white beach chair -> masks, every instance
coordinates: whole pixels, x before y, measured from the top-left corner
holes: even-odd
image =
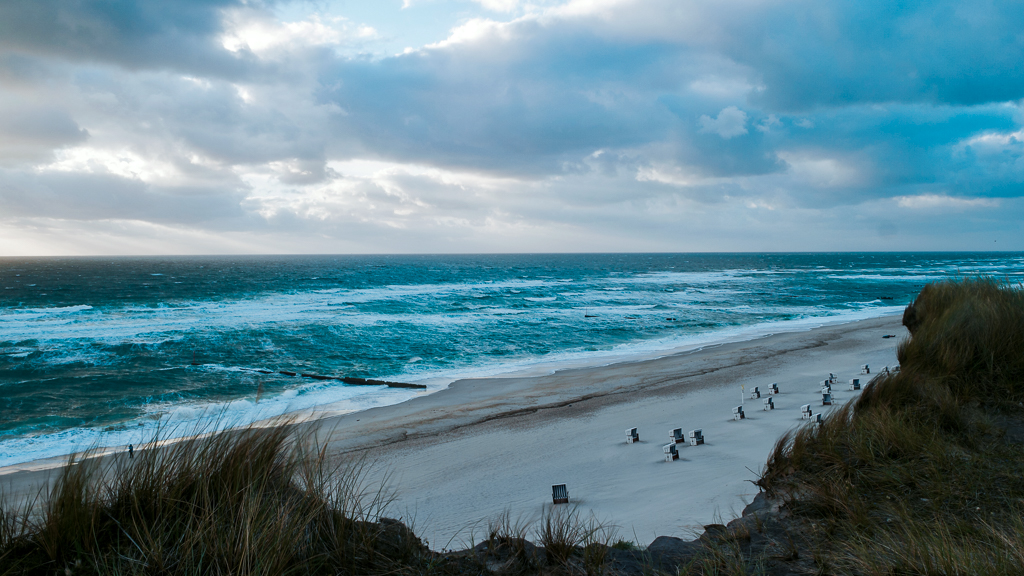
[[[838,382],[838,380],[835,374],[833,373],[829,373],[829,375],[828,380],[829,384],[834,384]]]
[[[849,389],[851,391],[857,391],[861,389],[860,379],[856,378],[854,378],[850,380],[850,384]]]
[[[565,504],[569,503],[569,495],[565,484],[552,485],[552,494],[553,504]]]
[[[814,423],[819,426],[823,423],[823,415],[819,413],[820,414],[816,414],[814,419]]]
[[[831,386],[826,385],[821,388],[821,393],[823,394],[827,394],[832,392]]]
[[[689,442],[691,446],[703,445],[705,443],[704,438],[702,433],[702,429],[697,429],[689,431]]]
[[[678,450],[675,443],[663,445],[663,450],[666,462],[670,462],[679,458]]]
[[[763,399],[763,410],[767,411],[775,408],[773,399],[770,397]]]
[[[812,410],[810,404],[806,404],[801,407],[801,419],[812,419]]]
[[[754,386],[750,394],[750,398],[753,399],[759,399],[761,395],[760,392],[759,387]]]
[[[742,406],[736,406],[733,410],[733,416],[734,420],[741,420],[745,418],[745,414]]]
[[[639,437],[638,433],[637,428],[633,427],[635,428],[626,429],[627,444],[635,443],[639,441]]]
[[[778,385],[777,383],[773,383],[769,385],[769,389],[768,390],[770,395],[779,394],[779,390]]]
[[[670,441],[677,444],[685,442],[686,440],[684,436],[682,428],[675,428],[670,433]]]
[[[832,398],[832,394],[830,393],[823,392],[822,395],[822,404],[823,406],[828,405],[832,405],[833,401]]]
[[[866,364],[862,366],[861,370],[861,374],[865,375],[870,374],[870,369],[868,364]]]

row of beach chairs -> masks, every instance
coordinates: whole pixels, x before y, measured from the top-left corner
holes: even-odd
[[[755,385],[750,394],[750,399],[762,399],[763,410],[767,411],[776,409],[772,396],[779,394],[779,388],[777,383],[773,383],[768,386],[768,391],[769,397],[761,398],[760,388]],[[733,407],[733,420],[739,420],[745,419],[745,413],[743,405]]]
[[[670,462],[679,458],[679,454],[677,444],[687,441],[682,436],[682,429],[674,429],[672,432],[672,442],[663,446],[665,461]],[[702,433],[702,429],[696,429],[689,432],[689,444],[692,446],[703,445],[705,441]]]
[[[689,431],[688,435],[684,436],[682,427],[670,430],[670,443],[663,446],[664,459],[670,462],[679,458],[679,453],[677,445],[688,441],[691,446],[701,445],[705,443],[702,429],[696,429]],[[766,411],[775,409],[773,396],[779,393],[778,383],[773,383],[768,386],[768,397],[762,398],[760,388],[755,386],[750,393],[750,399],[762,399],[763,408]],[[822,405],[832,405],[832,385],[837,384],[839,379],[831,372],[828,378],[822,382]],[[552,498],[553,504],[569,503],[569,494],[565,484],[552,485]],[[820,426],[823,418],[822,413],[814,414],[810,404],[801,405],[801,418],[815,421]],[[637,443],[640,439],[638,429],[634,427],[625,430],[627,444]],[[736,406],[733,410],[733,420],[741,420],[745,418],[744,406]],[[859,378],[854,378],[849,381],[849,391],[859,391],[861,387]],[[869,365],[865,364],[862,368],[862,374],[870,374]]]

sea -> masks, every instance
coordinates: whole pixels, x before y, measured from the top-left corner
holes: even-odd
[[[630,358],[651,357],[717,343],[901,313],[927,282],[989,275],[1018,285],[1024,280],[1024,253],[774,253],[770,254],[614,254],[0,258],[0,467],[96,448],[146,442],[155,436],[244,425],[287,414],[352,412],[400,402],[442,389],[458,378],[548,372],[565,366],[598,365]],[[286,375],[282,371],[425,384],[426,390],[365,386]]]

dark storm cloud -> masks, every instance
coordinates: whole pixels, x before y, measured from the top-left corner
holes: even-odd
[[[7,0],[0,4],[0,51],[43,55],[75,61],[94,61],[107,62],[134,69],[159,67],[218,74],[237,73],[246,62],[223,50],[216,40],[222,26],[222,10],[243,5],[239,0],[114,0],[92,1],[60,0]]]
[[[519,174],[561,172],[562,163],[605,147],[629,147],[665,137],[667,112],[650,94],[650,87],[662,84],[678,65],[676,52],[661,46],[618,47],[579,31],[542,29],[536,22],[518,25],[514,39],[495,38],[476,43],[422,51],[377,61],[361,60],[340,61],[321,73],[320,99],[337,104],[348,114],[339,125],[357,136],[368,148],[391,158]]]
[[[815,106],[839,106],[852,103],[901,101],[972,105],[1024,98],[1024,76],[1019,65],[1024,59],[1024,12],[1018,2],[984,1],[980,2],[936,1],[889,2],[881,0],[842,0],[827,2],[805,1],[761,4],[739,13],[725,26],[729,33],[718,38],[728,41],[716,46],[725,54],[754,69],[767,88],[756,100],[777,109],[802,110]]]

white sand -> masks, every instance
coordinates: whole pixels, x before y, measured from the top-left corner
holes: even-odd
[[[573,503],[618,527],[620,536],[645,545],[660,535],[690,536],[701,525],[736,516],[758,491],[752,483],[778,438],[801,424],[799,405],[808,404],[821,411],[820,382],[832,371],[841,379],[833,390],[837,406],[856,397],[845,385],[850,378],[858,377],[861,364],[869,363],[875,371],[896,363],[895,344],[907,334],[898,317],[887,317],[733,343],[646,361],[566,370],[543,376],[461,380],[446,389],[399,404],[320,420],[321,429],[331,431],[331,452],[342,457],[365,455],[375,464],[371,483],[390,473],[390,485],[398,493],[388,515],[412,522],[417,533],[435,549],[458,548],[480,538],[487,520],[508,509],[514,517],[536,517],[550,500],[551,484],[566,483]],[[42,469],[58,462],[34,462],[0,476],[0,491],[14,497],[32,497],[54,474]],[[744,399],[747,419],[733,422],[731,409],[741,402],[740,388],[760,387],[764,396],[770,383],[779,383],[775,411],[763,412],[761,400]],[[679,444],[680,460],[665,463],[662,450],[672,428],[703,429],[706,445]],[[625,443],[625,428],[639,427],[640,444]]]
[[[659,535],[690,536],[693,530],[720,517],[727,520],[737,515],[758,491],[752,483],[775,443],[784,433],[808,422],[800,419],[799,405],[811,403],[815,412],[831,409],[821,405],[820,382],[833,371],[841,380],[834,388],[835,408],[860,393],[847,391],[849,378],[862,378],[859,367],[867,362],[875,371],[896,363],[895,344],[907,334],[896,316],[757,339],[653,360],[595,368],[567,370],[543,377],[461,380],[444,391],[397,405],[327,420],[334,431],[334,451],[364,452],[381,468],[389,470],[398,496],[390,515],[414,522],[416,531],[436,549],[461,547],[483,532],[486,520],[508,508],[513,516],[536,517],[550,498],[552,484],[566,483],[573,502],[600,519],[618,526],[620,536],[646,545]],[[680,460],[664,462],[662,446],[668,442],[671,428],[704,429],[705,446],[679,445]],[[745,399],[746,420],[732,421],[732,408],[740,404],[741,390],[759,386],[764,397],[771,382],[780,384],[774,412],[762,412],[762,400]],[[625,443],[625,428],[639,427],[640,444]],[[884,334],[895,334],[900,338],[882,339]]]

